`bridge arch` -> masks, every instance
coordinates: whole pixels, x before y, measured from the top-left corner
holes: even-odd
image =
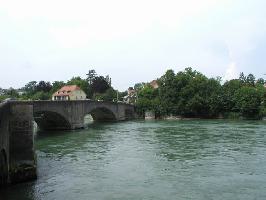
[[[3,148],[0,152],[0,186],[2,185],[6,185],[8,181],[8,170],[7,155],[4,149]]]
[[[61,114],[57,112],[49,111],[36,111],[38,112],[34,112],[34,119],[40,129],[45,130],[67,130],[71,129],[71,124],[68,119]]]
[[[97,107],[91,110],[84,114],[90,114],[92,117],[94,121],[106,122],[113,121],[117,121],[117,118],[115,114],[112,110],[105,107]]]

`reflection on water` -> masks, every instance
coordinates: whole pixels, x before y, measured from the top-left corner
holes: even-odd
[[[118,123],[96,124],[91,124],[84,130],[61,132],[37,132],[35,140],[35,145],[37,150],[38,166],[38,180],[32,182],[16,185],[0,191],[0,199],[31,199],[35,200],[48,199],[132,199],[223,199],[266,199],[266,125],[264,121],[187,120],[189,121],[142,121]]]

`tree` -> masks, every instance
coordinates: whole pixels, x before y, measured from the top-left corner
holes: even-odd
[[[31,81],[25,85],[23,89],[25,90],[27,96],[31,96],[32,95],[36,92],[37,82],[35,81]]]
[[[257,81],[257,84],[264,85],[265,84],[265,80],[263,78],[259,78]]]
[[[160,78],[158,82],[159,84],[159,94],[162,110],[166,115],[172,114],[176,112],[175,101],[177,98],[177,97],[178,94],[176,86],[177,87],[175,74],[173,70],[167,70],[165,74]]]
[[[239,78],[239,79],[241,83],[241,84],[245,84],[247,79],[243,72],[241,72]]]
[[[255,76],[253,74],[249,74],[246,79],[246,83],[251,86],[254,86],[255,84]]]
[[[262,98],[263,95],[255,88],[253,87],[246,86],[242,87],[236,92],[235,97],[236,104],[235,106],[242,116],[246,118],[260,118],[261,116]]]
[[[87,80],[83,79],[79,76],[75,77],[72,77],[68,82],[67,80],[67,85],[76,85],[78,86],[85,92],[87,96],[89,96],[88,92],[89,88],[89,84],[88,84]]]
[[[18,98],[19,96],[18,92],[16,92],[18,91],[13,88],[11,86],[10,88],[6,90],[5,94],[9,97],[14,98]]]
[[[236,102],[234,97],[236,92],[242,87],[242,83],[241,80],[235,79],[225,82],[223,86],[222,87],[222,108],[221,108],[223,112],[230,112],[234,111]]]
[[[43,92],[48,92],[46,93],[50,92],[51,88],[52,90],[52,84],[51,86],[50,82],[40,81],[36,86],[36,91],[38,92],[42,91]]]
[[[111,88],[108,89],[104,92],[106,93],[99,93],[95,94],[95,99],[98,100],[108,101],[113,102],[111,101],[116,101],[117,94],[115,90],[111,87]]]
[[[65,84],[63,81],[55,81],[52,83],[52,87],[51,92],[53,93],[62,88]]]
[[[32,100],[49,100],[50,98],[50,94],[46,92],[42,91],[40,91],[36,92],[32,97]]]
[[[118,101],[122,101],[123,100],[123,96],[124,98],[128,93],[128,91],[124,91],[122,92],[118,92]]]
[[[136,106],[137,104],[138,112],[142,115],[144,115],[145,111],[154,111],[156,116],[159,116],[161,113],[159,96],[158,91],[158,89],[156,89],[152,88],[149,84],[146,84],[143,89],[142,88],[139,92],[139,96]]]
[[[136,83],[134,86],[134,90],[138,91],[144,88],[145,84],[146,83],[141,82],[143,83]]]
[[[89,70],[88,74],[85,75],[87,75],[87,79],[85,80],[87,80],[89,85],[91,85],[93,81],[93,80],[97,75],[95,70],[93,69],[91,70]]]
[[[92,82],[91,87],[93,94],[98,93],[104,93],[108,88],[109,90],[110,86],[106,80],[103,76],[98,76],[94,78]]]

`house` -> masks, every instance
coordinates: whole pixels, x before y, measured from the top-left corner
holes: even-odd
[[[25,90],[22,89],[18,89],[17,91],[19,95],[20,96],[26,93]]]
[[[123,102],[133,104],[131,103],[136,103],[137,98],[137,94],[136,90],[132,87],[129,87],[128,89],[128,93],[127,95],[123,97]]]
[[[153,89],[157,89],[159,86],[157,80],[154,80],[150,82],[150,84]]]
[[[53,94],[52,96],[52,100],[85,100],[86,98],[86,93],[76,85],[67,85],[65,86],[64,86]]]

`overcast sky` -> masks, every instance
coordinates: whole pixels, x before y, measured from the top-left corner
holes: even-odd
[[[237,78],[240,72],[253,73],[257,78],[261,77],[266,78],[263,74],[266,74],[266,0],[260,0],[133,0],[13,0],[0,0],[0,87],[5,88],[12,87],[16,88],[24,86],[28,82],[34,80],[38,81],[43,80],[50,81],[61,80],[65,81],[74,76],[80,76],[84,78],[89,69],[95,69],[98,74],[111,76],[114,88],[124,90],[138,82],[147,82],[159,77],[168,69],[173,69],[177,72],[187,67],[191,67],[211,77],[221,76],[225,79]]]

